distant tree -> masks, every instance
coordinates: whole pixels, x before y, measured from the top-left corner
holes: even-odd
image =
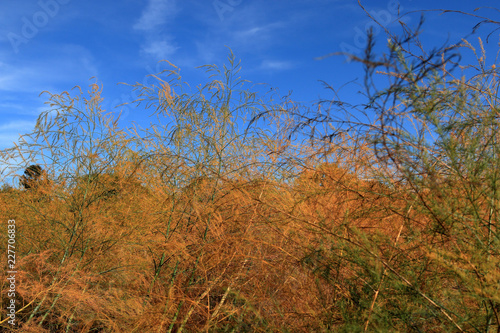
[[[35,188],[37,187],[40,181],[40,179],[44,171],[43,170],[39,165],[31,165],[25,169],[24,174],[21,178],[20,180],[20,184],[26,189]]]

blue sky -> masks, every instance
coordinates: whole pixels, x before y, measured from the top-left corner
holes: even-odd
[[[293,91],[292,98],[302,102],[312,103],[320,97],[330,96],[318,80],[324,80],[337,89],[351,80],[362,79],[361,65],[346,62],[343,56],[330,57],[320,61],[315,58],[347,48],[354,51],[362,49],[363,35],[370,20],[355,0],[278,0],[274,1],[252,0],[210,0],[204,1],[184,0],[141,0],[104,1],[50,0],[30,1],[22,0],[0,2],[0,149],[8,147],[22,134],[31,131],[38,115],[45,109],[46,96],[38,96],[45,90],[56,93],[68,90],[77,85],[88,87],[90,77],[96,77],[103,86],[104,106],[109,110],[124,110],[121,125],[126,126],[133,121],[145,126],[149,123],[148,114],[129,108],[114,109],[116,105],[133,100],[131,89],[118,83],[145,82],[147,75],[166,68],[157,61],[165,59],[180,67],[183,78],[193,87],[207,81],[207,75],[194,67],[206,64],[222,64],[228,55],[227,45],[242,62],[242,77],[256,83],[265,83],[278,88],[282,94]],[[445,8],[471,12],[479,6],[496,6],[495,0],[469,1],[365,0],[365,8],[385,21],[388,28],[396,28],[396,8],[398,4],[403,12],[415,10]],[[455,14],[441,15],[431,12],[426,14],[427,22],[422,36],[429,46],[440,45],[447,40],[454,41],[468,33],[477,20]],[[404,17],[408,24],[416,24],[418,18],[417,14]],[[500,17],[498,13],[484,8],[478,14]],[[380,32],[376,37],[383,44],[386,38]],[[347,92],[348,98],[355,98],[356,86],[352,92]],[[490,44],[498,43],[498,31]]]

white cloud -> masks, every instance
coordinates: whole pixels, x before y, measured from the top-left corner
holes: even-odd
[[[1,64],[2,75],[0,78],[0,92],[22,92],[38,94],[45,90],[53,90],[57,87],[65,89],[70,89],[80,81],[86,81],[91,77],[98,76],[98,71],[93,57],[89,51],[85,48],[77,45],[64,45],[58,47],[58,54],[49,58],[45,57],[41,57],[35,60],[25,61],[14,59],[10,59],[6,62]]]
[[[264,60],[261,65],[260,68],[266,70],[287,70],[292,68],[293,66],[292,62],[286,61],[278,61],[268,60]]]
[[[239,29],[234,31],[234,36],[236,39],[257,38],[261,40],[264,38],[268,38],[272,37],[274,33],[278,30],[286,27],[286,24],[283,22],[276,22],[268,24],[248,27],[244,29]]]
[[[148,43],[144,46],[142,47],[142,51],[147,54],[152,56],[156,59],[160,59],[162,60],[167,58],[175,53],[178,48],[178,47],[171,44],[164,40],[162,41],[153,41]]]
[[[19,115],[26,116],[37,116],[44,110],[48,107],[43,107],[33,106],[39,103],[34,103],[30,100],[29,102],[26,98],[16,97],[17,98],[12,98],[7,102],[0,103],[0,113]],[[0,98],[3,97],[1,94]]]
[[[174,17],[179,11],[176,4],[176,0],[149,0],[148,4],[143,11],[141,16],[133,26],[133,30],[141,31],[144,35],[144,41],[141,45],[141,54],[147,56],[152,57],[156,60],[161,60],[166,59],[175,53],[178,48],[173,41],[174,40],[174,36],[165,32],[167,26],[172,22]]]
[[[21,131],[21,132],[29,128],[29,130],[28,131],[33,129],[36,123],[37,122],[29,121],[24,121],[20,120],[22,121],[12,121],[6,124],[0,125],[0,133],[11,132],[17,132]]]
[[[240,38],[243,38],[250,37],[254,36],[260,32],[261,33],[266,33],[264,32],[268,29],[265,27],[254,27],[246,30],[241,31],[237,33]]]
[[[14,120],[0,126],[0,149],[8,148],[13,146],[13,142],[18,142],[20,135],[32,132],[37,122],[33,121]]]
[[[134,24],[133,28],[136,30],[149,31],[157,29],[163,25],[177,13],[176,5],[174,0],[149,0],[149,2],[138,21]]]

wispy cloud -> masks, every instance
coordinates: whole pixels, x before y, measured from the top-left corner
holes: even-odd
[[[25,98],[18,97],[16,98],[12,97],[9,101],[0,103],[0,113],[3,115],[12,114],[10,115],[25,116],[37,116],[43,111],[47,109],[47,107],[38,106],[40,103],[29,101]]]
[[[138,21],[134,24],[133,28],[136,30],[147,31],[151,31],[160,28],[172,18],[177,14],[178,11],[175,0],[149,0],[149,2]]]
[[[288,61],[267,60],[264,60],[261,64],[260,68],[264,70],[287,70],[292,68],[293,66],[292,62]]]
[[[134,30],[142,32],[144,35],[144,41],[141,45],[141,53],[156,60],[165,59],[175,53],[179,47],[178,47],[174,41],[173,35],[168,33],[167,27],[171,24],[173,20],[179,11],[177,4],[175,0],[150,0],[143,11],[140,17],[133,26]]]
[[[157,59],[165,59],[174,54],[178,48],[177,46],[171,44],[165,40],[159,40],[153,41],[147,43],[143,46],[142,51],[147,54],[152,56]]]
[[[7,123],[0,125],[0,149],[4,149],[13,146],[13,142],[18,142],[20,135],[32,132],[34,128],[36,123],[35,121],[14,120]]]
[[[0,78],[0,92],[5,91],[26,92],[39,94],[44,90],[54,89],[67,84],[63,89],[69,89],[79,82],[85,81],[94,76],[98,76],[98,71],[93,56],[86,48],[76,45],[66,44],[68,45],[58,45],[58,54],[49,58],[43,58],[27,61],[22,61],[22,66],[14,59],[10,59],[9,64],[1,64],[2,75]]]
[[[287,24],[284,22],[274,22],[267,24],[250,26],[242,29],[238,29],[233,32],[235,39],[256,38],[259,40],[266,38],[271,38],[277,30],[282,28],[286,28]]]
[[[24,133],[33,129],[36,123],[37,122],[29,121],[16,120],[2,125],[0,125],[0,133],[15,132],[21,133],[21,131],[24,135]]]

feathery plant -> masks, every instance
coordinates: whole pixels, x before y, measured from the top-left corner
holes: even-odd
[[[256,156],[254,162],[258,162],[257,157],[262,154],[259,142],[258,128],[248,132],[243,131],[249,119],[254,115],[260,104],[255,94],[243,88],[249,82],[237,76],[241,68],[231,51],[228,60],[228,66],[224,65],[222,70],[214,65],[201,66],[210,76],[211,81],[206,85],[198,87],[196,93],[186,92],[178,70],[174,65],[173,69],[153,75],[157,82],[151,86],[137,84],[132,87],[139,91],[138,98],[134,103],[144,104],[146,109],[152,108],[159,124],[153,124],[141,134],[144,143],[154,155],[168,157],[168,164],[173,163],[189,172],[189,177],[177,180],[184,186],[200,176],[215,179],[229,178],[248,167],[252,156]]]
[[[154,120],[149,128],[120,129],[115,118],[101,109],[101,87],[93,82],[87,92],[49,94],[48,109],[39,116],[34,132],[23,136],[15,147],[0,152],[1,161],[12,174],[38,163],[44,171],[44,181],[32,186],[0,190],[0,212],[17,220],[18,294],[20,331],[180,332],[184,331],[299,332],[408,331],[453,332],[459,331],[492,332],[500,329],[500,243],[498,231],[499,167],[498,68],[488,63],[481,39],[476,49],[471,40],[427,51],[418,40],[418,33],[403,23],[400,37],[387,30],[387,51],[377,58],[371,34],[363,57],[351,56],[365,68],[365,104],[353,105],[339,99],[320,101],[317,112],[284,98],[256,94],[239,75],[240,66],[231,52],[226,67],[203,66],[211,81],[192,92],[182,81],[178,67],[153,75],[153,85],[135,84],[137,109],[153,110]],[[477,66],[461,66],[459,54],[472,51],[477,57]]]
[[[348,169],[355,170],[354,164],[369,166],[360,176],[367,175],[388,187],[382,191],[359,187],[345,181],[334,180],[365,200],[374,194],[381,197],[376,205],[385,210],[376,229],[389,219],[395,223],[382,236],[356,227],[368,210],[357,209],[358,215],[343,208],[346,213],[345,232],[325,215],[322,223],[310,230],[331,226],[303,260],[315,272],[324,272],[322,267],[336,267],[337,275],[327,275],[332,284],[337,283],[340,269],[349,267],[358,280],[345,292],[350,296],[343,316],[348,329],[398,329],[489,332],[500,329],[499,279],[500,275],[500,236],[498,232],[499,141],[498,92],[499,86],[498,71],[495,65],[488,65],[481,38],[478,52],[467,39],[457,44],[426,51],[418,39],[418,33],[402,23],[404,35],[396,36],[387,31],[388,42],[387,53],[377,58],[375,54],[373,34],[369,35],[364,57],[351,56],[352,60],[362,63],[366,73],[364,81],[367,102],[359,107],[337,101],[323,101],[317,114],[296,114],[298,125],[294,128],[312,127],[311,137],[327,146],[340,143],[348,136],[352,147],[366,147],[369,153],[353,161]],[[471,50],[477,59],[477,65],[461,65],[459,53]],[[332,173],[319,170],[325,184]],[[324,125],[331,130],[314,131]],[[380,76],[389,79],[381,86]]]

